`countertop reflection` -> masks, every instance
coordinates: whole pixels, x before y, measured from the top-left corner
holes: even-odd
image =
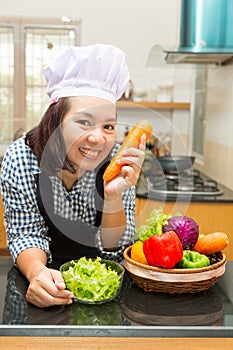
[[[231,288],[233,279],[233,261],[228,261],[226,265],[226,271],[224,275],[215,285],[205,292],[190,294],[171,295],[162,293],[145,292],[134,283],[126,271],[125,276],[120,294],[112,301],[99,305],[81,304],[77,302],[66,306],[55,306],[47,308],[38,308],[27,302],[25,298],[28,282],[15,266],[5,267],[1,265],[0,269],[1,277],[5,275],[6,279],[4,303],[1,307],[2,311],[0,334],[5,335],[25,334],[37,330],[35,334],[40,335],[54,334],[60,330],[59,335],[75,334],[80,333],[91,336],[97,335],[106,336],[112,335],[131,336],[161,336],[165,328],[167,336],[187,336],[187,332],[193,335],[197,331],[199,336],[214,336],[233,336],[233,289]],[[200,334],[200,326],[204,333]],[[21,327],[15,329],[17,325]]]

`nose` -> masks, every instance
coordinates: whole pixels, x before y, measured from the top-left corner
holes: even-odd
[[[93,128],[88,137],[88,141],[92,143],[97,144],[104,142],[104,136],[101,126],[97,126]]]

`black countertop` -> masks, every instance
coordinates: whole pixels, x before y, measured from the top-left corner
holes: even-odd
[[[194,294],[171,295],[160,293],[147,293],[134,284],[130,276],[126,273],[122,288],[118,297],[114,300],[101,305],[86,305],[75,302],[71,305],[65,306],[57,306],[41,309],[27,303],[25,299],[25,294],[27,287],[27,282],[17,268],[13,266],[11,258],[5,257],[0,259],[0,280],[1,284],[0,309],[1,316],[0,335],[7,336],[62,336],[137,337],[227,337],[233,338],[233,261],[227,261],[225,274],[207,291]]]

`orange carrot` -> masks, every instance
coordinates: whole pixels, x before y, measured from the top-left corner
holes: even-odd
[[[228,246],[229,242],[229,240],[227,234],[222,232],[213,232],[215,233],[211,233],[204,235],[200,235],[196,244],[193,249],[194,250],[202,254],[208,255],[211,254],[215,253],[222,250]]]
[[[103,175],[103,179],[106,181],[109,181],[113,179],[120,172],[123,165],[124,164],[118,164],[116,161],[121,158],[122,152],[122,151],[132,147],[138,147],[139,142],[142,135],[146,133],[146,140],[148,140],[152,133],[153,128],[151,124],[146,120],[141,120],[135,124],[126,137],[123,143],[114,157],[106,169]]]

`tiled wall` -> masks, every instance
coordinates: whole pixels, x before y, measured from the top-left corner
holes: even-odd
[[[207,120],[204,155],[204,164],[205,172],[229,188],[233,190],[233,64],[228,66],[215,68],[211,67],[208,70],[207,110]]]
[[[233,63],[224,67],[208,66],[207,91],[206,126],[204,146],[204,156],[202,162],[196,161],[197,167],[212,178],[233,190]],[[187,100],[192,101],[192,92],[194,87],[195,67],[185,70],[177,67],[174,74],[176,90],[175,100]],[[186,120],[181,116],[179,111],[175,111],[173,118],[174,125],[179,129],[182,137],[185,141],[188,147],[189,134],[190,128],[189,124],[190,120]],[[176,153],[179,154],[179,142],[174,142]]]

